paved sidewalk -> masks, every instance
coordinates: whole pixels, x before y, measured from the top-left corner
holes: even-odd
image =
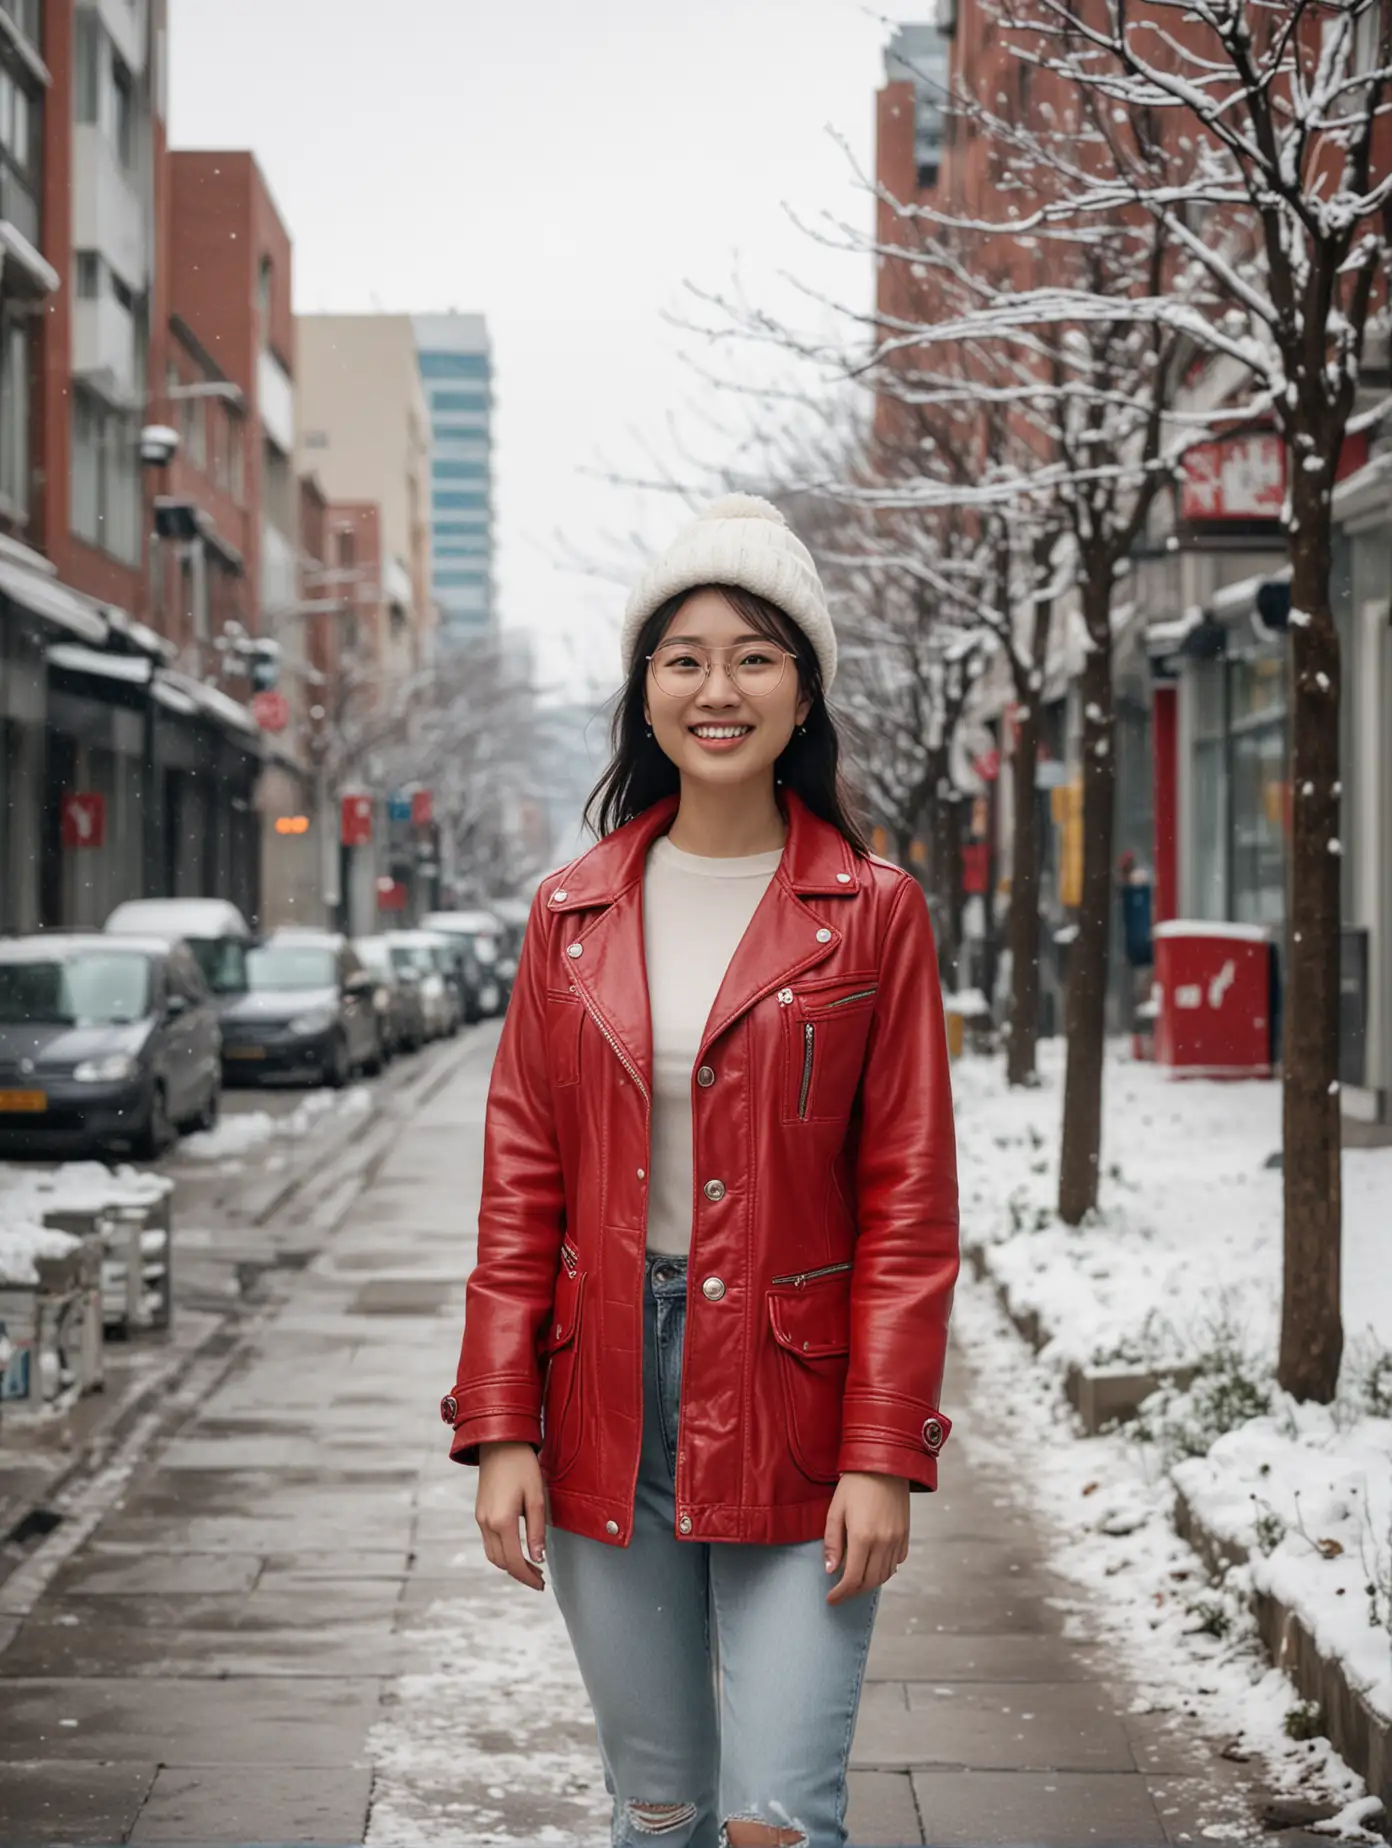
[[[375,1179],[321,1255],[289,1281],[285,1304],[218,1377],[210,1372],[147,1461],[89,1484],[90,1539],[48,1560],[52,1580],[0,1658],[0,1842],[441,1842],[607,1840],[607,1807],[589,1713],[553,1598],[516,1587],[484,1563],[471,1517],[472,1475],[450,1464],[435,1407],[454,1362],[477,1192],[488,1039],[403,1130]],[[938,1497],[914,1497],[915,1550],[884,1596],[855,1743],[850,1825],[856,1843],[1254,1840],[1253,1792],[1213,1748],[1152,1716],[1131,1716],[1125,1685],[1084,1641],[1087,1613],[1050,1576],[1025,1512],[955,1436]],[[959,1433],[970,1430],[970,1379],[960,1375],[949,1397]]]

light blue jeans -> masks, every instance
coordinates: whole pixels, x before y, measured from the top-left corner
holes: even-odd
[[[546,1536],[552,1583],[596,1718],[607,1788],[614,1799],[613,1844],[622,1848],[724,1848],[724,1822],[740,1818],[803,1832],[809,1848],[844,1848],[847,1765],[879,1589],[830,1607],[824,1600],[837,1579],[824,1570],[822,1541],[779,1545],[682,1542],[675,1535],[674,1481],[686,1291],[686,1259],[648,1253],[645,1280],[644,1421],[632,1542],[624,1549],[552,1527]]]

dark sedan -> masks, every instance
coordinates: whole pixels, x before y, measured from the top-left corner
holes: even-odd
[[[212,1128],[220,1104],[219,1025],[213,997],[185,944],[55,932],[0,942],[0,1151],[27,1155],[103,1153],[118,1147],[154,1159],[171,1143],[180,1127]]]
[[[285,929],[247,952],[245,963],[247,993],[225,1005],[221,1016],[223,1072],[226,1080],[284,1078],[341,1087],[358,1071],[379,1072],[385,1056],[374,999],[376,983],[345,937],[325,932]]]

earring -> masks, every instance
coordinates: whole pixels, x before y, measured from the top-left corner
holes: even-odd
[[[806,735],[806,725],[805,724],[799,724],[796,729],[799,735]]]

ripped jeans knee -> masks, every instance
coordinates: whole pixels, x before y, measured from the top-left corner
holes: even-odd
[[[694,1820],[697,1814],[697,1807],[693,1802],[670,1803],[645,1802],[630,1798],[625,1806],[628,1817],[636,1831],[645,1835],[661,1836],[684,1828]]]
[[[793,1823],[783,1824],[771,1823],[759,1817],[749,1816],[728,1817],[721,1825],[718,1848],[802,1848],[807,1839],[805,1831]]]

